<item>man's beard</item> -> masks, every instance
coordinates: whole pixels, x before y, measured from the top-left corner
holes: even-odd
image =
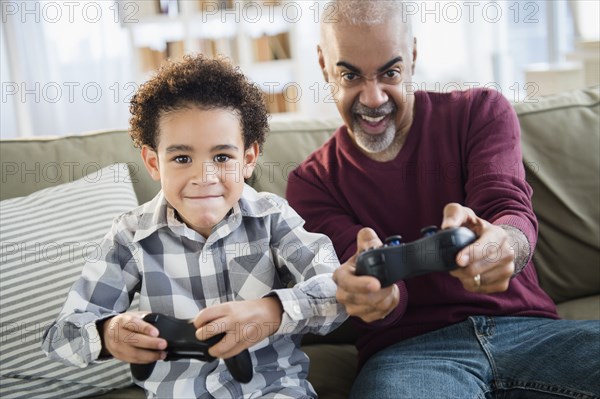
[[[376,109],[368,108],[357,102],[352,106],[353,118],[353,122],[352,131],[354,134],[356,142],[359,146],[368,152],[377,153],[384,151],[391,145],[395,138],[396,131],[395,124],[395,119],[394,115],[396,108],[393,103],[389,101]],[[370,134],[363,131],[359,121],[361,115],[374,118],[385,116],[387,125],[382,133],[378,134]]]

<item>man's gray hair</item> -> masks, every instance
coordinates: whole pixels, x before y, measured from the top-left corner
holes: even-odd
[[[408,39],[412,41],[412,25],[410,15],[405,12],[405,1],[401,0],[330,0],[324,6],[324,11],[321,23],[322,28],[331,23],[343,23],[351,25],[374,25],[381,24],[392,18],[398,18],[398,21],[405,26]]]

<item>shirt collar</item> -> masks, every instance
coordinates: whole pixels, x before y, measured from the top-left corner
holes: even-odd
[[[187,237],[196,241],[206,241],[203,236],[187,226],[177,217],[175,209],[169,204],[161,190],[152,200],[141,206],[139,224],[133,238],[134,243],[149,236],[163,227],[168,227],[176,234]],[[240,200],[234,204],[232,208],[223,220],[219,222],[208,240],[213,241],[229,234],[240,226],[244,217],[259,218],[278,212],[279,208],[277,204],[272,198],[272,194],[259,193],[250,186],[245,184]]]

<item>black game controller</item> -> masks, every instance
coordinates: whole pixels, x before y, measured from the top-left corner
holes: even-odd
[[[356,275],[367,275],[375,277],[380,281],[382,287],[387,287],[400,280],[432,272],[441,272],[455,270],[458,266],[455,261],[456,256],[460,250],[475,241],[476,237],[472,231],[464,227],[452,228],[438,231],[437,226],[430,226],[421,230],[425,237],[408,244],[401,243],[401,236],[388,237],[384,246],[377,248],[371,248],[358,255],[356,263]]]
[[[171,361],[190,358],[208,362],[217,359],[209,354],[208,349],[222,339],[226,334],[222,333],[214,336],[204,341],[199,341],[195,336],[196,329],[190,322],[160,314],[155,313],[151,313],[143,317],[143,320],[155,326],[159,331],[159,336],[167,341],[167,351],[166,361]],[[233,378],[241,383],[247,383],[252,379],[253,373],[252,363],[249,351],[245,350],[235,356],[225,360],[226,365]],[[147,379],[153,371],[155,363],[148,364],[131,364],[131,371],[135,379],[142,381]]]

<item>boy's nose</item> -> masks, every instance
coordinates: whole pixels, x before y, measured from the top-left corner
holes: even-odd
[[[219,181],[219,177],[218,175],[219,171],[216,165],[212,162],[203,162],[202,164],[194,168],[194,173],[192,177],[195,183],[200,184],[212,184]]]

